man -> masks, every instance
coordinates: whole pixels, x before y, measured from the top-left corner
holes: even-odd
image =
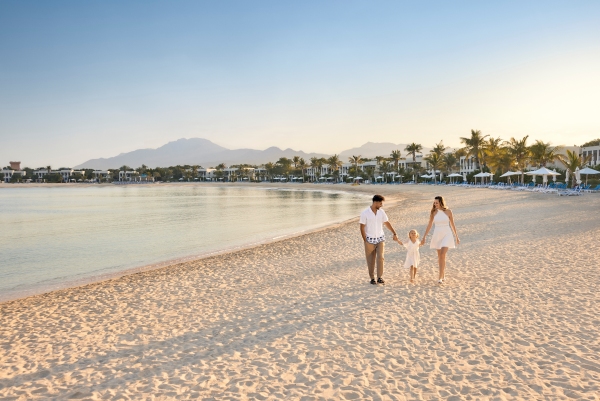
[[[365,248],[365,252],[369,274],[371,279],[370,283],[375,285],[386,283],[383,279],[384,253],[385,234],[383,228],[384,224],[393,234],[393,239],[397,241],[397,234],[390,223],[386,214],[382,208],[385,198],[381,195],[375,195],[372,199],[372,205],[364,210],[360,216],[360,229]],[[377,264],[377,282],[374,276],[375,264]]]

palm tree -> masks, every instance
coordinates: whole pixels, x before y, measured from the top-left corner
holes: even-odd
[[[536,143],[530,146],[531,161],[537,166],[539,167],[541,166],[546,167],[547,164],[559,160],[560,155],[559,153],[562,148],[559,146],[554,147],[549,144],[551,143],[544,143],[543,141],[537,140]]]
[[[48,166],[46,166],[47,172],[48,178],[51,173],[51,167],[49,164]]]
[[[367,166],[366,168],[365,166],[365,171],[367,178],[374,180],[375,167],[373,166]]]
[[[413,168],[414,170],[414,165],[416,161],[416,153],[420,153],[423,149],[421,144],[417,144],[413,142],[413,143],[410,144],[406,146],[404,150],[410,155],[412,155],[413,164]]]
[[[395,171],[398,172],[398,168],[399,162],[401,159],[401,154],[400,150],[393,150],[390,155],[390,159],[394,164]]]
[[[224,174],[223,170],[227,168],[226,164],[224,163],[220,163],[214,168],[216,169],[215,176],[218,178],[216,179],[220,179],[222,178]]]
[[[300,158],[297,164],[298,166],[301,170],[301,174],[304,181],[304,170],[308,167],[308,163],[303,159],[305,158]]]
[[[448,149],[447,147],[443,145],[443,141],[440,141],[439,143],[435,145],[431,152],[436,154],[440,157],[442,157],[446,150],[447,149]]]
[[[497,173],[497,172],[504,173],[510,170],[512,162],[512,158],[509,151],[508,147],[504,146],[501,146],[496,149],[492,151],[492,148],[486,148],[486,159],[489,167],[492,172]]]
[[[561,155],[557,158],[566,168],[571,174],[572,182],[574,186],[576,178],[575,179],[574,173],[577,168],[581,169],[590,162],[591,156],[589,155],[585,157],[581,156],[576,152],[568,149],[566,151],[566,157]]]
[[[527,144],[528,135],[519,140],[517,140],[513,137],[506,143],[509,154],[512,160],[511,164],[518,170],[522,171],[521,178],[521,184],[524,180],[524,170],[528,162],[530,155],[530,151]]]
[[[281,167],[282,176],[283,175],[284,175],[288,176],[290,170],[293,163],[292,159],[289,159],[285,157],[281,157],[275,164]]]
[[[393,164],[388,161],[385,161],[385,160],[381,163],[380,168],[380,172],[383,173],[383,176],[386,183],[388,182],[388,175],[387,173],[391,172],[393,168]]]
[[[460,137],[461,143],[465,144],[465,147],[469,155],[471,155],[474,157],[476,169],[481,169],[480,162],[484,157],[483,150],[485,146],[484,139],[490,135],[483,136],[480,130],[475,130],[471,129],[471,137]]]
[[[449,153],[445,153],[442,157],[442,165],[444,169],[451,173],[453,172],[458,160],[458,159],[455,152],[451,152]]]
[[[440,169],[440,168],[443,164],[443,158],[437,153],[436,153],[432,150],[429,155],[427,155],[424,159],[433,169],[434,184],[436,181],[436,170]]]
[[[341,168],[342,164],[342,163],[337,154],[334,154],[334,155],[328,158],[327,160],[327,164],[329,165],[331,170],[333,174],[336,178],[339,177],[339,169]]]
[[[354,164],[355,170],[355,177],[358,176],[358,164],[361,164],[363,161],[360,154],[359,156],[352,155],[354,156],[349,157],[349,162]]]
[[[198,173],[200,166],[198,165],[193,165],[192,168],[192,173],[194,178],[196,178],[198,177]]]
[[[322,158],[312,157],[311,160],[311,168],[313,168],[317,182],[320,177],[322,169],[324,163],[324,159]]]
[[[265,168],[267,173],[267,176],[269,180],[272,180],[272,176],[275,165],[271,162],[269,162],[265,164]]]

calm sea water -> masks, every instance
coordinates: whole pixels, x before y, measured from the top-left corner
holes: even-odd
[[[339,192],[292,190],[276,190],[264,188],[214,187],[198,185],[168,185],[139,185],[66,188],[9,188],[0,190],[0,225],[3,231],[0,237],[0,300],[7,300],[100,279],[134,268],[182,258],[198,256],[270,240],[357,216],[369,201],[367,197]]]

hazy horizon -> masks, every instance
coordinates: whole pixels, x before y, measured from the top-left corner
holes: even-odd
[[[0,165],[15,159],[32,168],[47,165],[75,166],[93,158],[106,158],[138,149],[155,148],[180,138],[205,138],[228,149],[249,148],[261,150],[273,146],[313,153],[333,154],[371,142],[419,143],[429,148],[442,139],[448,147],[460,147],[459,137],[469,135],[471,128],[502,139],[527,136],[557,145],[575,145],[600,137],[600,120],[595,109],[600,96],[600,4],[594,1],[560,2],[447,3],[443,2],[414,3],[345,1],[281,3],[272,1],[207,3],[188,1],[164,2],[86,2],[60,1],[45,3],[0,2],[0,120]]]

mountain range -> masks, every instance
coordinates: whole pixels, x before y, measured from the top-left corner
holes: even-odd
[[[224,162],[226,165],[241,164],[261,165],[270,162],[275,162],[282,157],[290,158],[297,156],[304,158],[307,162],[313,157],[328,157],[332,155],[317,153],[306,153],[302,151],[297,151],[289,148],[284,150],[276,147],[270,147],[264,150],[246,149],[228,149],[203,138],[193,138],[187,139],[183,138],[168,143],[156,149],[141,149],[106,158],[91,159],[75,167],[80,168],[102,169],[115,168],[125,165],[135,168],[139,167],[143,164],[151,168],[178,165],[200,165],[204,167],[212,167]],[[399,149],[403,156],[407,153],[403,150],[407,144],[380,143],[368,142],[360,147],[346,150],[339,153],[340,159],[345,163],[351,155],[360,155],[365,158],[372,158],[376,156],[389,156],[393,150]]]

